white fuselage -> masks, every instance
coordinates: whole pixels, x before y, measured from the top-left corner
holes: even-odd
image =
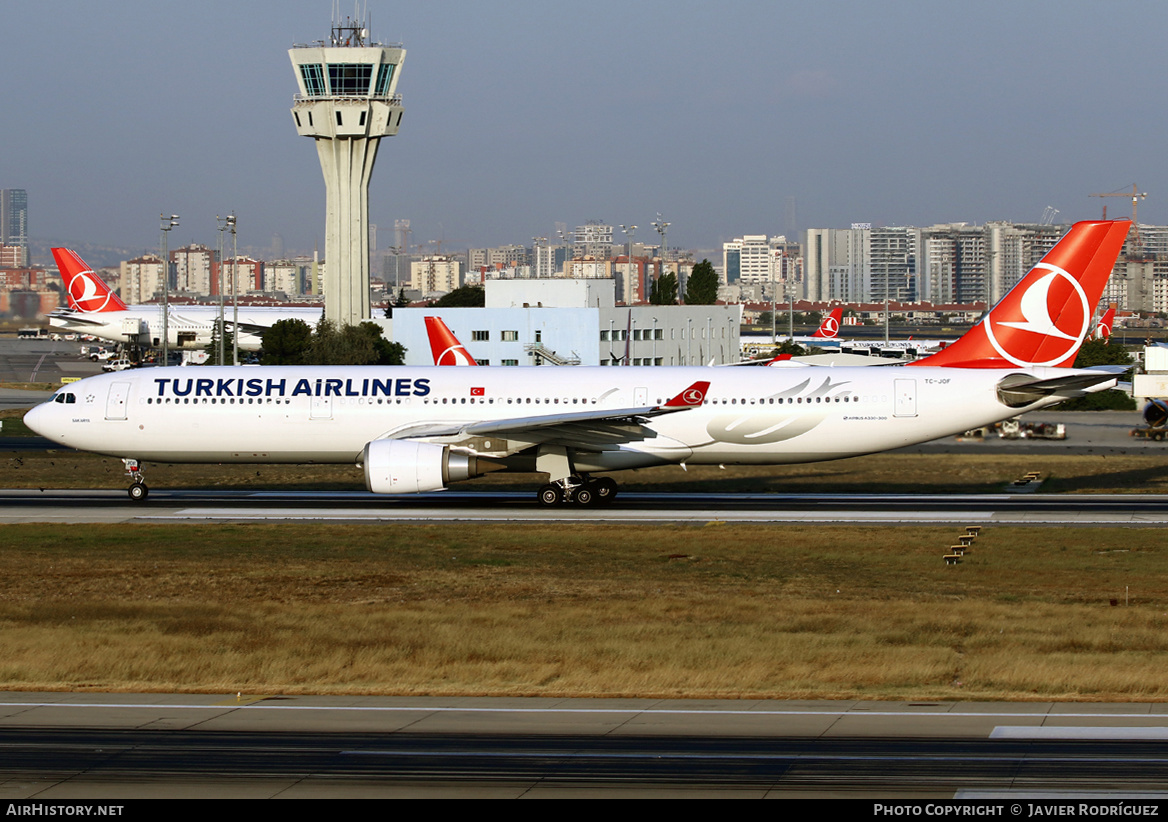
[[[163,333],[163,306],[159,305],[134,305],[122,310],[87,313],[73,310],[59,310],[49,317],[53,327],[84,333],[115,342],[154,345],[155,340],[161,341]],[[262,335],[256,330],[270,328],[277,320],[300,319],[315,328],[323,311],[318,308],[300,308],[239,306],[237,320],[232,306],[228,305],[223,313],[228,334],[237,321],[239,329],[238,342],[240,350],[257,351],[262,347]],[[203,349],[211,343],[219,312],[218,306],[170,305],[167,326],[168,346],[176,348]]]
[[[445,444],[458,451],[500,461],[517,470],[531,470],[533,444],[565,446],[577,471],[602,471],[669,463],[778,464],[826,460],[888,450],[965,431],[1056,402],[1055,398],[1012,408],[1000,401],[995,387],[1005,375],[1024,373],[1040,378],[1054,373],[1053,369],[1012,369],[813,367],[770,369],[583,367],[561,370],[538,367],[495,368],[329,367],[153,368],[88,378],[60,389],[73,395],[68,403],[49,401],[31,410],[25,420],[33,430],[62,445],[123,458],[169,462],[356,463],[369,441],[402,436]],[[554,438],[532,436],[531,417],[659,406],[699,380],[710,382],[702,405],[631,422],[590,421],[558,430]],[[451,436],[450,430],[476,423],[517,420],[526,423],[493,435]],[[419,425],[447,432],[431,437]],[[605,427],[622,429],[607,438]]]

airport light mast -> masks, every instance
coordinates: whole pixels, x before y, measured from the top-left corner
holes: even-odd
[[[405,51],[400,44],[388,45],[371,42],[366,24],[347,18],[343,23],[334,19],[329,40],[309,45],[295,45],[289,52],[300,90],[291,109],[298,134],[314,138],[325,182],[327,205],[326,227],[325,318],[339,324],[356,324],[370,317],[368,190],[380,139],[396,135],[404,111],[396,88]]]

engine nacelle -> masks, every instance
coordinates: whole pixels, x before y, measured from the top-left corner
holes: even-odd
[[[366,487],[371,492],[381,494],[406,494],[442,490],[451,482],[469,479],[477,475],[475,457],[451,452],[448,446],[408,440],[385,439],[372,441],[366,445],[363,454]]]
[[[1149,428],[1158,428],[1163,427],[1168,420],[1168,403],[1162,400],[1151,400],[1145,407],[1143,411],[1143,417]]]

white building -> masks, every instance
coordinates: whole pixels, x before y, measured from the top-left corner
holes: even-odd
[[[141,304],[161,295],[163,280],[163,265],[160,257],[152,255],[145,256],[120,263],[121,298],[128,304]]]
[[[615,306],[615,281],[558,279],[492,280],[486,283],[486,308],[398,308],[393,312],[392,338],[406,347],[406,363],[412,365],[429,365],[433,363],[424,321],[425,316],[440,316],[480,365],[507,366],[559,364],[661,366],[721,364],[738,361],[741,306]]]
[[[411,263],[411,272],[410,287],[426,295],[451,292],[461,286],[462,282],[460,261],[446,256],[427,256]]]

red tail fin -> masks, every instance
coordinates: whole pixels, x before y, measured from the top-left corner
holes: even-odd
[[[439,317],[425,317],[425,323],[435,366],[473,366],[478,365],[474,359]]]
[[[944,350],[908,365],[998,368],[1053,366],[1070,367],[1091,327],[1091,318],[1130,228],[1130,220],[1076,223],[1068,233],[975,327]]]
[[[1107,340],[1111,337],[1115,314],[1117,307],[1115,303],[1111,303],[1106,311],[1100,319],[1096,326],[1092,336],[1093,339],[1100,339]]]
[[[127,310],[127,306],[75,252],[65,248],[52,248],[51,250],[58,267],[66,292],[69,309],[85,313],[96,313]]]
[[[832,339],[837,337],[839,332],[842,315],[842,307],[837,306],[825,317],[817,330],[809,336],[816,338]]]

